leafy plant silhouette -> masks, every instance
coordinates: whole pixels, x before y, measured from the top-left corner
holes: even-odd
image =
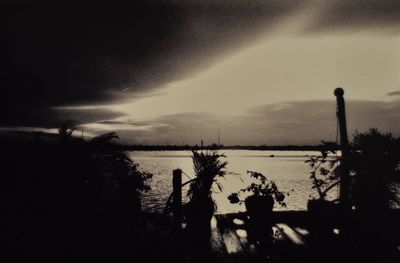
[[[354,195],[356,206],[362,209],[377,210],[386,210],[392,207],[400,207],[400,198],[398,190],[400,179],[400,140],[396,138],[390,133],[383,133],[376,129],[371,129],[367,132],[363,133],[357,133],[354,135],[353,150],[351,156],[351,168],[352,172],[357,178],[357,182],[354,188]]]
[[[323,146],[321,150],[321,154],[315,157],[311,157],[304,162],[309,164],[311,169],[310,174],[310,178],[312,182],[312,188],[317,191],[319,200],[326,200],[328,192],[337,186],[340,182],[340,158],[337,154],[337,147],[336,143],[322,141]]]
[[[240,200],[240,193],[244,193],[249,192],[253,195],[262,197],[267,196],[271,196],[280,206],[286,207],[285,199],[285,195],[290,195],[290,193],[286,193],[279,191],[277,186],[275,182],[268,180],[266,176],[261,173],[253,171],[247,171],[250,177],[256,179],[260,183],[252,183],[247,187],[241,189],[237,192],[231,194],[227,197],[231,203],[241,203],[245,200]]]
[[[188,192],[189,197],[193,200],[207,199],[211,197],[211,190],[214,182],[221,191],[223,186],[217,181],[217,178],[225,176],[227,172],[226,167],[228,163],[220,160],[226,156],[215,151],[210,152],[196,151],[192,151],[192,156],[194,172],[196,177],[190,184]]]

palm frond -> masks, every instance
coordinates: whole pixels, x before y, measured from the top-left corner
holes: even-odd
[[[59,126],[58,131],[59,135],[61,139],[67,139],[71,137],[73,133],[77,128],[77,122],[73,120],[68,120],[64,122]]]

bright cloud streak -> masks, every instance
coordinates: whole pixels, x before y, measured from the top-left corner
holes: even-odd
[[[131,103],[110,106],[111,109],[122,111],[135,118],[147,118],[185,112],[217,112],[221,114],[232,115],[242,114],[252,107],[280,101],[327,99],[334,99],[332,92],[336,86],[345,87],[347,99],[387,99],[384,94],[399,88],[400,78],[398,74],[400,67],[400,38],[389,37],[377,34],[366,34],[360,33],[355,35],[341,34],[298,36],[281,36],[273,38],[267,38],[223,60],[208,69],[190,78],[177,82],[171,83],[166,87],[162,89],[162,95],[136,100]]]

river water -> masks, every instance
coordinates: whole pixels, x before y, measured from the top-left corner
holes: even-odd
[[[304,151],[263,151],[241,150],[224,150],[219,152],[226,155],[225,160],[228,162],[227,169],[230,173],[223,178],[218,179],[222,186],[222,192],[216,186],[214,189],[213,198],[217,205],[217,213],[225,213],[243,211],[245,205],[231,204],[227,198],[229,194],[242,188],[248,185],[251,181],[246,173],[249,170],[260,172],[267,176],[268,180],[274,180],[280,191],[289,192],[289,196],[286,197],[287,209],[276,205],[274,210],[306,210],[307,202],[310,196],[314,194],[309,176],[311,171],[305,160],[314,155],[318,155],[320,152]],[[193,166],[190,151],[135,151],[129,153],[130,157],[139,164],[141,169],[155,174],[149,183],[152,190],[143,194],[142,199],[143,210],[150,212],[162,212],[165,206],[167,200],[172,191],[172,170],[179,168],[186,174],[182,176],[184,181],[194,177]],[[331,194],[336,195],[338,190],[334,189]]]

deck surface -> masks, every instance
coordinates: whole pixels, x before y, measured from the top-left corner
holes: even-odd
[[[370,259],[368,248],[361,249],[361,253],[355,249],[350,238],[344,241],[340,234],[340,229],[334,227],[321,236],[309,227],[305,213],[294,212],[296,213],[276,213],[271,227],[263,230],[259,227],[253,228],[250,220],[245,213],[229,214],[220,214],[214,215],[211,221],[211,235],[205,240],[200,240],[195,236],[191,236],[183,231],[180,237],[169,235],[168,231],[164,231],[165,240],[159,244],[166,247],[168,262],[171,258],[176,262],[214,262],[218,263],[271,262],[322,262],[327,263],[331,262],[352,261],[359,262]],[[391,248],[391,254],[385,251],[375,262],[400,262],[400,250]]]
[[[304,260],[311,242],[310,239],[310,231],[302,224],[288,224],[284,222],[276,222],[272,224],[272,228],[269,232],[268,229],[252,229],[249,219],[245,214],[229,214],[227,215],[215,215],[211,223],[212,235],[210,239],[212,252],[220,262],[301,262]],[[335,240],[334,232],[330,239],[331,242]]]

